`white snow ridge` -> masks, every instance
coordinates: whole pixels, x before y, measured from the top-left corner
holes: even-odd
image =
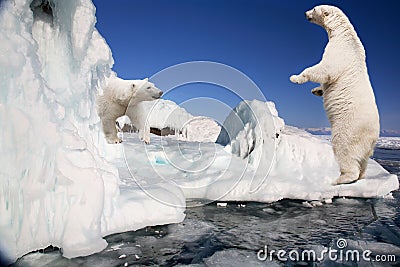
[[[160,129],[158,130],[167,129],[172,132],[182,140],[188,141],[205,142],[215,142],[220,132],[221,128],[216,121],[210,118],[202,116],[194,116],[186,111],[185,109],[179,106],[174,102],[169,100],[160,99],[152,101],[144,101],[139,103],[145,112],[143,120],[147,121],[150,127]],[[126,125],[131,123],[127,116],[124,116],[117,119],[119,126],[122,129]]]
[[[104,249],[107,244],[103,237],[109,234],[142,228],[146,226],[175,223],[184,220],[187,199],[229,200],[271,202],[286,198],[310,200],[328,200],[335,196],[376,197],[383,196],[398,188],[398,179],[371,159],[368,166],[367,178],[350,185],[331,186],[339,174],[330,144],[294,127],[285,126],[272,102],[244,101],[228,117],[216,143],[214,143],[220,127],[212,119],[194,116],[166,101],[157,102],[165,117],[149,116],[150,126],[178,128],[180,136],[164,137],[152,137],[152,144],[145,146],[135,134],[127,134],[122,144],[108,146],[102,133],[95,105],[96,95],[112,72],[113,58],[108,45],[95,28],[95,8],[90,0],[69,1],[63,0],[2,0],[0,4],[0,126],[2,130],[0,134],[0,252],[11,262],[28,253],[51,245],[61,248],[64,256],[68,258],[92,254]],[[171,113],[166,112],[172,107]]]

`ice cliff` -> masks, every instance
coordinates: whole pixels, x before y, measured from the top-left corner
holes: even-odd
[[[129,205],[137,202],[128,198],[133,192],[124,192],[124,199],[120,193],[118,171],[101,157],[104,152],[105,142],[99,131],[99,119],[95,110],[95,97],[106,76],[110,75],[113,62],[112,54],[106,42],[96,29],[95,8],[90,0],[67,1],[63,0],[6,0],[1,2],[0,13],[0,122],[0,234],[0,249],[11,261],[31,251],[51,245],[62,248],[64,257],[73,257],[90,254],[104,249],[107,245],[102,236],[113,232],[140,228],[148,224],[177,222],[183,219],[183,209],[165,207],[161,212],[161,219],[146,220],[140,217],[146,212],[144,203],[132,213],[128,209]],[[121,225],[118,220],[127,220]]]

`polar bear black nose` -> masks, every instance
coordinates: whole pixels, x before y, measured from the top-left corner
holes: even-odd
[[[160,98],[163,94],[163,92],[161,90],[159,93]]]

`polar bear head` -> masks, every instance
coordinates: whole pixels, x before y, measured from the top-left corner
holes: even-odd
[[[334,27],[336,25],[331,25],[335,22],[340,22],[342,18],[347,20],[347,18],[342,11],[338,8],[334,6],[326,5],[319,5],[310,10],[305,13],[307,20],[311,22],[321,26],[327,29]]]
[[[132,87],[134,90],[133,99],[135,99],[135,102],[148,101],[158,99],[162,96],[163,92],[159,89],[152,83],[148,81],[148,78],[147,78],[143,80],[136,80],[132,83]]]

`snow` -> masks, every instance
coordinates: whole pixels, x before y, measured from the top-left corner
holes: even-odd
[[[389,149],[400,149],[400,137],[381,137],[378,139],[377,146],[378,148]]]
[[[179,137],[182,140],[198,142],[215,142],[221,130],[221,128],[214,119],[202,116],[194,116],[178,105],[174,102],[169,100],[160,99],[153,101],[146,101],[139,104],[146,113],[144,116],[150,127],[160,129],[168,128],[175,132]],[[117,120],[121,129],[127,124],[128,126],[131,122],[127,116],[122,116]]]
[[[160,101],[148,101],[141,103],[144,109],[144,110],[148,111],[147,118],[148,116],[148,121],[151,127],[162,129],[162,128],[169,127],[173,129],[180,130],[186,122],[194,117],[184,109],[180,107],[173,102],[169,100],[162,100]]]
[[[216,121],[210,118],[202,116],[196,116],[191,119],[184,124],[181,131],[180,138],[182,140],[197,142],[215,142],[217,139],[221,130],[221,128]]]
[[[249,201],[272,202],[285,198],[300,199],[313,203],[328,202],[335,196],[362,197],[381,197],[398,188],[397,176],[389,174],[373,160],[369,162],[366,179],[348,185],[332,186],[339,173],[330,143],[298,129],[285,125],[272,102],[246,101],[239,104],[228,117],[218,138],[217,143],[213,143],[221,127],[211,118],[193,116],[170,101],[147,102],[147,109],[157,111],[148,115],[150,123],[158,128],[170,127],[181,132],[181,136],[163,137],[152,136],[152,144],[144,145],[135,134],[124,134],[124,143],[116,145],[108,145],[103,136],[95,107],[95,98],[107,78],[112,74],[113,58],[108,45],[95,28],[95,9],[90,0],[73,1],[55,0],[47,1],[9,0],[1,2],[0,19],[0,51],[4,51],[0,58],[0,126],[2,130],[0,141],[0,249],[11,262],[27,253],[51,245],[62,248],[63,256],[69,258],[87,255],[103,250],[107,244],[103,237],[109,234],[142,228],[146,226],[182,222],[187,199],[200,199],[226,203],[230,201]],[[219,253],[210,258],[210,262],[218,262],[226,257],[247,258],[247,252],[228,251]],[[192,222],[198,232],[181,238],[195,238],[203,233],[203,226]],[[175,236],[182,230],[178,226]]]
[[[400,137],[379,137],[378,142],[377,140],[376,148],[386,149],[395,150],[400,149]],[[331,136],[329,135],[314,135],[317,137],[322,139],[329,140],[331,139]]]

